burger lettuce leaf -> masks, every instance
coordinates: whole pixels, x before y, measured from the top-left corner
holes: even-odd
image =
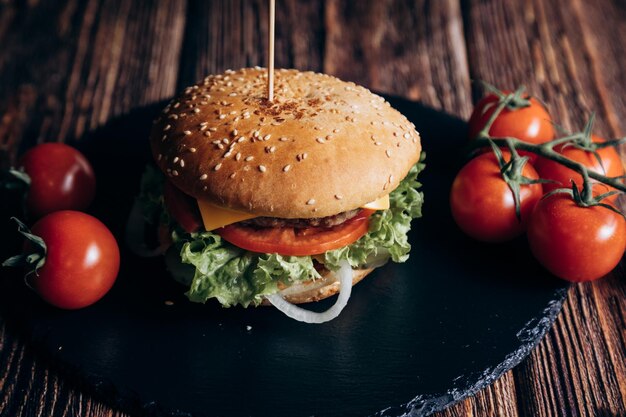
[[[276,254],[261,254],[249,252],[236,247],[225,241],[218,235],[212,232],[186,233],[172,224],[174,245],[180,254],[180,262],[192,268],[185,268],[186,274],[174,274],[176,279],[189,286],[187,297],[194,302],[204,302],[215,297],[222,305],[227,307],[239,304],[245,307],[251,304],[258,305],[264,296],[277,292],[280,286],[320,278],[311,256],[283,256]],[[416,190],[421,186],[416,177],[424,168],[423,153],[421,158],[390,196],[390,208],[371,215],[369,232],[356,242],[346,247],[328,252],[318,258],[329,270],[338,270],[340,261],[345,260],[354,267],[385,263],[389,258],[398,263],[406,261],[410,248],[407,235],[411,220],[421,216],[423,194]],[[144,205],[144,215],[151,222],[171,223],[163,204],[162,195],[163,176],[154,169],[146,171],[142,180],[140,200]]]
[[[219,235],[209,232],[200,232],[178,238],[177,245],[181,246],[180,255],[182,262],[196,267],[187,295],[190,300],[196,302],[205,302],[211,298],[216,298],[223,306],[258,304],[262,301],[263,296],[277,292],[279,282],[288,284],[320,277],[313,265],[311,257],[282,256],[277,254],[257,254],[242,250],[222,240]]]

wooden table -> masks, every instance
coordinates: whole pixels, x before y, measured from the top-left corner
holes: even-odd
[[[623,136],[626,131],[626,8],[621,0],[524,0],[310,1],[281,0],[277,1],[276,66],[323,71],[379,91],[401,95],[467,118],[480,91],[470,80],[479,78],[508,89],[523,83],[547,103],[554,119],[567,128],[580,128],[593,110],[597,116],[596,132],[609,137]],[[3,161],[36,142],[74,138],[133,108],[166,98],[209,73],[246,66],[266,64],[266,0],[251,0],[138,2],[134,1],[70,0],[65,2],[1,0],[0,5],[0,141]],[[623,263],[612,275],[596,283],[573,286],[555,326],[525,361],[486,389],[436,415],[445,416],[626,416],[626,272]],[[123,416],[48,369],[19,338],[7,331],[0,316],[0,416]]]

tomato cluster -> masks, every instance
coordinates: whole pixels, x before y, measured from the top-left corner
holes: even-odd
[[[60,308],[69,309],[83,308],[96,302],[109,291],[116,279],[119,270],[120,258],[119,247],[113,235],[105,225],[94,217],[81,212],[89,206],[94,198],[96,181],[92,166],[81,152],[70,146],[59,143],[43,143],[29,150],[19,159],[20,178],[25,178],[28,184],[25,199],[26,216],[37,220],[30,231],[20,222],[20,232],[28,238],[24,254],[8,259],[3,265],[25,265],[27,269],[26,281],[45,301]]]
[[[496,152],[484,151],[465,165],[456,176],[451,189],[450,200],[452,215],[459,227],[468,235],[478,240],[489,242],[503,242],[526,232],[531,250],[541,264],[558,277],[575,282],[594,280],[607,274],[619,263],[626,249],[626,219],[614,206],[615,195],[600,200],[591,198],[614,190],[607,185],[600,183],[587,184],[592,193],[583,192],[585,201],[577,201],[586,185],[581,174],[552,159],[527,152],[514,157],[528,159],[516,178],[511,179],[510,173],[505,172],[512,155],[504,149],[500,160]],[[553,124],[545,107],[536,99],[527,96],[523,106],[505,106],[502,100],[508,93],[488,95],[477,103],[469,122],[470,139],[481,137],[513,138],[536,146],[554,140]],[[567,143],[555,146],[554,151],[568,159],[583,165],[588,171],[615,178],[625,175],[623,164],[614,147],[586,148]],[[592,135],[589,143],[602,144],[604,139]],[[554,193],[556,189],[574,187],[570,193]],[[500,103],[500,114],[493,115]],[[517,200],[513,190],[518,187]]]

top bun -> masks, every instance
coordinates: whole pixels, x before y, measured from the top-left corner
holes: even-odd
[[[359,207],[390,193],[418,160],[421,151],[420,138],[413,125],[381,97],[360,86],[323,74],[282,69],[275,71],[274,102],[267,101],[267,71],[259,67],[236,70],[206,77],[200,84],[187,88],[184,93],[169,103],[154,124],[151,134],[152,153],[160,168],[177,187],[193,197],[210,201],[220,206],[263,216],[286,218],[306,218],[330,216]]]

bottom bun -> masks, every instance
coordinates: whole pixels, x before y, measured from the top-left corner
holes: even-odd
[[[287,301],[294,304],[298,304],[318,301],[329,297],[338,293],[340,286],[334,271],[326,271],[320,279],[306,281],[292,285],[278,292]],[[362,280],[366,276],[376,268],[372,267],[371,268],[359,269],[353,270],[353,275],[352,284],[353,286]],[[265,297],[260,305],[271,306],[270,302]]]

